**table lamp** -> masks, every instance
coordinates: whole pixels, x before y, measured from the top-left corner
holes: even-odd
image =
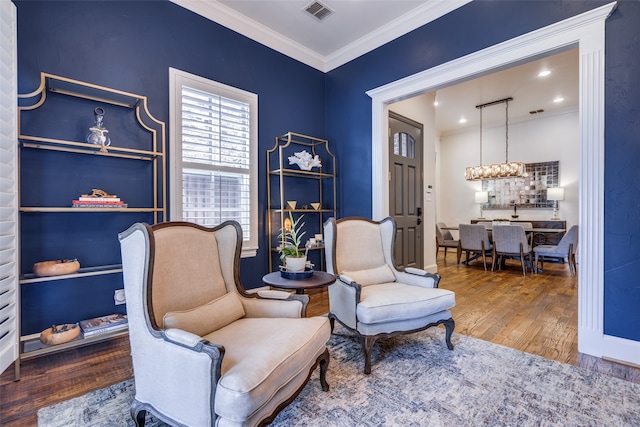
[[[484,219],[483,214],[483,204],[487,202],[488,202],[488,192],[484,191],[478,191],[476,192],[475,193],[475,202],[480,204],[480,215],[479,219]]]
[[[553,216],[550,220],[560,220],[557,215],[558,209],[558,200],[564,200],[564,188],[557,187],[555,188],[547,188],[547,200],[554,201],[554,205]]]

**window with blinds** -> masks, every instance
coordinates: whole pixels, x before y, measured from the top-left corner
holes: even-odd
[[[0,374],[19,357],[19,315],[18,281],[17,204],[17,111],[16,100],[17,96],[16,13],[14,4],[8,0],[0,0]]]
[[[243,255],[251,255],[257,248],[257,207],[255,194],[257,178],[256,156],[257,148],[257,96],[253,94],[177,70],[171,69],[171,126],[173,139],[170,144],[172,164],[171,191],[171,217],[211,227],[228,220],[238,221],[243,229]]]

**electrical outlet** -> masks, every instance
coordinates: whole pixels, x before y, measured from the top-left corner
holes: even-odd
[[[114,293],[114,299],[115,305],[119,305],[127,303],[126,302],[125,292],[124,289],[116,289]]]

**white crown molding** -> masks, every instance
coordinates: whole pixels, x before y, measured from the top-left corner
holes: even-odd
[[[172,2],[281,53],[323,72],[328,72],[350,61],[440,17],[468,3],[473,0],[430,0],[423,5],[400,17],[329,55],[324,56],[239,13],[233,9],[217,1],[189,0],[169,0]]]
[[[325,60],[323,56],[308,48],[280,34],[261,24],[242,15],[225,5],[216,1],[190,0],[169,0],[172,2],[251,39],[312,67],[324,72],[325,66]]]
[[[326,67],[325,72],[330,71],[395,39],[435,20],[460,7],[472,1],[472,0],[431,0],[426,3],[411,11],[382,26],[375,31],[368,34],[325,57]]]

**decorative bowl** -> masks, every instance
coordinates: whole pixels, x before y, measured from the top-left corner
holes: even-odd
[[[287,201],[287,205],[289,209],[295,209],[297,204],[297,201]]]
[[[33,274],[40,277],[62,275],[74,273],[80,268],[79,262],[75,259],[68,259],[64,260],[60,260],[46,261],[35,263],[32,268]]]
[[[314,202],[315,203],[310,203],[313,209],[315,210],[319,210],[320,208],[320,203]]]
[[[79,336],[81,329],[77,323],[75,324],[69,324],[55,325],[41,332],[40,336],[40,340],[43,344],[50,345],[55,345],[65,343],[73,340]]]
[[[296,280],[309,278],[313,276],[314,270],[310,268],[306,267],[305,271],[297,272],[289,272],[285,270],[281,270],[281,277],[291,280]]]

